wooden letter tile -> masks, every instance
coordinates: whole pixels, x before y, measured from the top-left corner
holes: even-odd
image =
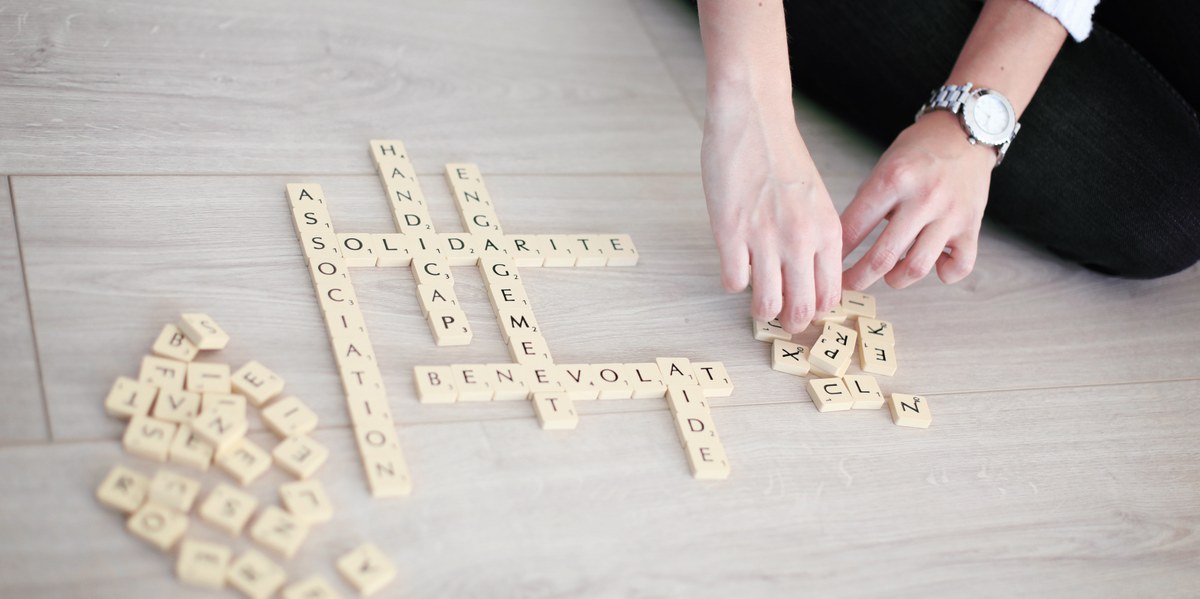
[[[862,370],[867,373],[891,376],[895,374],[897,367],[895,351],[893,346],[878,346],[863,341],[860,345],[860,358]]]
[[[781,339],[775,339],[772,343],[772,366],[774,370],[798,376],[807,376],[811,368],[808,357],[808,349],[798,344]]]
[[[572,402],[564,393],[540,392],[532,394],[532,403],[540,425],[543,430],[572,430],[577,427],[579,419]]]
[[[504,242],[508,250],[508,254],[512,257],[518,267],[540,267],[544,265],[545,257],[542,251],[543,244],[541,239],[535,235],[504,235]]]
[[[329,454],[328,449],[307,435],[290,436],[278,444],[272,452],[275,463],[282,469],[299,479],[307,479],[327,461]]]
[[[327,581],[319,576],[315,575],[289,585],[281,591],[281,595],[282,599],[340,599],[340,595],[334,589]]]
[[[526,364],[549,364],[553,363],[548,344],[540,334],[513,334],[508,339],[508,345],[511,358],[517,363]]]
[[[281,502],[288,511],[299,520],[309,525],[327,522],[333,518],[333,506],[323,484],[317,479],[310,479],[282,484],[279,488],[279,494]]]
[[[145,416],[134,416],[130,420],[123,437],[123,446],[128,453],[148,459],[163,462],[167,460],[170,446],[176,431],[176,424],[158,420]]]
[[[231,379],[230,368],[227,364],[202,362],[193,362],[188,365],[186,387],[188,391],[207,393],[231,393]]]
[[[338,559],[336,565],[338,572],[365,597],[372,595],[378,592],[393,580],[396,575],[396,570],[390,561],[375,545],[368,543],[359,547]]]
[[[134,416],[143,416],[148,415],[158,393],[158,387],[150,383],[144,383],[122,376],[117,378],[105,399],[105,409],[107,414],[122,419],[128,419]]]
[[[571,236],[545,235],[539,235],[543,249],[544,259],[543,266],[548,267],[571,267],[575,266],[577,258],[571,248]]]
[[[671,357],[665,358],[657,358],[656,361],[663,379],[667,385],[694,385],[698,383],[694,370],[689,360],[685,358]]]
[[[215,451],[214,446],[196,437],[190,425],[181,424],[178,428],[169,450],[169,462],[187,466],[203,472],[207,471],[212,462]]]
[[[205,411],[192,422],[192,432],[199,438],[214,448],[214,455],[218,455],[224,452],[245,435],[248,428],[246,419],[230,411],[214,410]]]
[[[587,375],[590,381],[598,390],[598,399],[630,399],[633,394],[633,388],[625,376],[623,364],[595,364],[589,366]]]
[[[298,398],[294,396],[288,396],[273,403],[262,410],[261,415],[265,425],[276,434],[282,437],[311,433],[318,426],[318,417],[311,409]]]
[[[144,383],[154,385],[162,389],[183,390],[188,363],[156,356],[145,356],[142,362],[138,381]]]
[[[707,397],[726,397],[732,395],[734,387],[727,370],[722,362],[693,362],[692,364],[695,376]]]
[[[195,587],[213,590],[222,590],[225,585],[227,569],[232,556],[232,551],[228,546],[192,539],[185,539],[180,545],[176,566],[176,575],[182,583]]]
[[[719,441],[710,411],[677,411],[674,416],[677,434],[682,446],[686,446],[690,444],[717,444]]]
[[[189,391],[163,390],[155,403],[153,410],[153,416],[160,420],[179,424],[188,423],[199,414],[201,407],[201,393]]]
[[[373,267],[377,265],[378,257],[376,250],[377,240],[374,234],[349,233],[337,235],[340,250],[346,265],[350,267]]]
[[[455,346],[468,345],[472,339],[473,334],[465,313],[459,309],[439,309],[431,310],[427,315],[427,322],[438,346]]]
[[[245,395],[224,393],[203,393],[201,404],[201,416],[215,412],[220,412],[230,417],[245,420],[247,416],[247,401]]]
[[[497,401],[514,400],[526,400],[529,396],[530,390],[524,379],[524,371],[519,364],[485,364],[481,373],[492,391],[492,399]]]
[[[180,319],[179,328],[199,350],[217,350],[224,349],[230,340],[229,335],[210,317],[206,314],[200,313],[183,313]]]
[[[698,385],[672,385],[668,387],[667,396],[668,406],[673,416],[690,413],[708,414],[710,408],[706,399],[703,388]]]
[[[457,400],[462,402],[489,401],[493,399],[494,392],[489,382],[487,364],[451,364],[450,368],[453,375],[453,383],[457,390]]]
[[[149,501],[175,510],[185,514],[189,512],[201,488],[201,483],[197,480],[177,474],[168,470],[160,469],[150,481],[148,492]]]
[[[251,599],[267,599],[272,596],[283,586],[287,579],[286,571],[261,553],[253,549],[248,549],[229,566],[227,580],[230,585]]]
[[[690,468],[694,478],[705,480],[716,480],[727,479],[730,474],[730,466],[723,446],[717,439],[707,439],[690,443],[685,446],[687,453]]]
[[[414,255],[411,265],[411,269],[418,284],[441,284],[453,286],[454,280],[449,263],[445,257],[431,252],[424,252]]]
[[[290,559],[300,547],[308,534],[308,526],[291,514],[273,505],[268,505],[262,510],[249,530],[249,536],[260,545]]]
[[[454,373],[449,366],[415,366],[413,373],[414,381],[419,401],[423,403],[454,403],[457,399],[457,389],[454,384]]]
[[[662,377],[657,363],[634,363],[625,365],[624,373],[632,388],[632,399],[651,399],[665,397],[667,386]]]
[[[552,370],[555,382],[564,390],[565,395],[573,401],[594,400],[598,398],[599,390],[593,383],[589,371],[592,365],[584,364],[563,364],[554,366]]]
[[[850,316],[873,318],[876,316],[876,302],[874,297],[862,292],[850,290],[844,290],[842,294],[841,308]]]
[[[623,234],[611,235],[599,236],[604,246],[605,253],[607,254],[607,266],[633,266],[637,264],[639,255],[630,236]]]
[[[813,379],[809,380],[807,388],[810,397],[819,412],[828,412],[848,410],[852,409],[855,400],[840,378],[825,378],[823,379]]]
[[[272,463],[272,457],[249,439],[243,437],[237,440],[225,451],[219,451],[215,460],[216,464],[244,487],[250,484],[257,479],[269,469]]]
[[[398,233],[380,234],[376,236],[378,240],[376,248],[378,252],[377,266],[383,267],[404,266],[409,266],[412,260],[414,249],[412,238],[407,235]]]
[[[756,340],[771,343],[774,339],[791,340],[791,334],[785,331],[777,318],[769,321],[765,321],[752,320],[752,329]]]
[[[918,428],[928,428],[932,420],[932,416],[926,397],[920,396],[894,393],[888,398],[887,402],[894,423],[899,426]]]
[[[185,515],[167,507],[147,502],[127,519],[127,529],[135,536],[149,543],[164,552],[169,551],[183,536],[186,532],[188,527],[188,519]]]
[[[179,361],[190,362],[197,354],[199,350],[195,344],[174,324],[166,324],[152,345],[152,352],[158,356]]]
[[[845,374],[851,362],[857,339],[857,333],[846,327],[833,323],[825,323],[822,334],[814,345],[809,355],[809,362],[814,373],[831,377],[840,377]]]
[[[280,393],[284,386],[284,380],[257,361],[250,361],[235,372],[232,376],[232,387],[236,392],[245,396],[254,407],[259,407]]]
[[[860,316],[858,319],[858,330],[860,339],[864,342],[869,343],[874,346],[895,346],[895,341],[894,330],[890,322]]]
[[[839,305],[822,314],[818,314],[813,320],[814,324],[822,325],[829,324],[844,324],[848,317],[846,310]]]
[[[323,309],[323,314],[330,337],[365,335],[367,331],[362,311],[356,306],[352,307],[339,306]]]
[[[96,495],[101,504],[124,514],[128,514],[135,511],[142,506],[146,499],[149,487],[149,479],[143,474],[120,465],[116,465],[110,471],[104,480],[97,489]]]
[[[239,535],[246,523],[257,508],[259,502],[257,498],[225,483],[218,483],[198,508],[198,514],[203,521],[233,536]]]
[[[417,292],[423,314],[427,316],[431,310],[443,309],[448,310],[462,310],[452,284],[446,283],[417,284]]]
[[[885,398],[874,376],[868,375],[847,375],[842,378],[854,402],[852,409],[879,409],[885,404]]]

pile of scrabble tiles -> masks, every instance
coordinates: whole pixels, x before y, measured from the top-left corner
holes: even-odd
[[[576,429],[579,420],[575,408],[576,401],[644,398],[666,398],[675,423],[675,430],[686,453],[692,475],[699,479],[726,479],[730,473],[729,462],[713,421],[707,398],[730,396],[734,386],[722,362],[691,362],[688,358],[668,357],[645,363],[553,364],[543,345],[513,345],[514,358],[539,357],[537,361],[512,364],[454,364],[446,366],[414,366],[414,382],[419,400],[424,403],[478,402],[485,401],[530,400],[541,427],[547,430]]]
[[[164,552],[176,551],[176,575],[183,584],[220,591],[228,584],[251,598],[269,598],[281,589],[285,599],[338,597],[334,587],[317,575],[287,585],[287,571],[253,546],[234,557],[232,546],[188,535],[191,513],[203,488],[200,480],[166,468],[167,463],[206,473],[213,463],[238,485],[219,481],[194,510],[200,520],[235,541],[246,527],[253,543],[287,560],[296,555],[312,526],[332,519],[332,505],[323,484],[312,476],[327,459],[329,451],[308,435],[317,427],[317,415],[295,396],[282,397],[284,380],[255,360],[232,372],[228,364],[196,360],[204,352],[224,349],[230,338],[207,314],[183,314],[179,322],[165,325],[142,362],[138,378],[118,377],[105,400],[106,413],[128,422],[122,443],[128,454],[163,464],[152,476],[118,463],[95,492],[101,504],[126,516],[129,532]],[[364,595],[376,592],[395,577],[395,569],[377,547],[368,543],[339,558],[336,569]],[[260,500],[244,490],[267,472],[274,464],[297,479],[278,486],[281,506],[267,505],[259,509]],[[269,453],[246,436],[248,425],[247,402],[257,409],[263,423],[282,440]]]
[[[815,377],[808,380],[807,391],[816,408],[822,413],[855,409],[879,409],[886,404],[896,425],[917,428],[928,428],[933,419],[926,397],[892,392],[886,399],[874,375],[893,376],[897,369],[894,328],[890,322],[876,319],[876,301],[873,296],[860,292],[847,290],[843,292],[841,305],[815,320],[815,324],[823,327],[821,334],[811,348],[793,342],[778,320],[753,322],[753,331],[756,339],[772,344],[772,369],[801,377]],[[859,357],[862,374],[847,374],[856,352]],[[851,327],[850,319],[855,320],[856,330]]]

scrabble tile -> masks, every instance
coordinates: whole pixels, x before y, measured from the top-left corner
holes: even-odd
[[[183,390],[188,363],[156,356],[145,356],[142,362],[138,380],[143,383],[154,385],[162,389]]]
[[[695,376],[694,370],[688,358],[668,357],[666,358],[657,358],[656,362],[665,383],[669,385],[688,385],[697,384],[697,380]]]
[[[579,419],[574,407],[574,403],[564,394],[540,392],[532,394],[532,402],[534,410],[542,430],[572,430],[577,427]]]
[[[554,366],[552,370],[555,382],[562,388],[566,396],[573,401],[593,400],[598,399],[599,389],[593,384],[588,372],[590,365],[586,364],[564,364]]]
[[[251,440],[244,437],[233,442],[226,451],[218,451],[214,463],[244,487],[255,481],[270,468],[272,461],[271,456]]]
[[[822,379],[810,379],[808,383],[807,388],[810,397],[819,412],[828,412],[850,410],[855,402],[848,389],[840,378],[824,378]]]
[[[540,334],[540,328],[537,320],[531,308],[527,307],[521,307],[515,308],[505,307],[498,310],[497,320],[503,335],[506,340],[515,335],[529,335]]]
[[[262,420],[270,430],[282,437],[311,433],[318,426],[318,417],[311,409],[298,398],[294,396],[289,396],[272,403],[261,411]]]
[[[329,450],[308,435],[298,435],[286,438],[275,447],[272,453],[275,465],[299,479],[306,479],[310,477],[328,460]]]
[[[842,296],[841,306],[847,315],[851,316],[860,317],[875,318],[876,314],[876,302],[874,297],[868,294],[859,291],[847,290],[843,290]]]
[[[215,451],[214,446],[198,438],[194,434],[190,425],[186,424],[180,424],[169,449],[168,462],[190,467],[203,472],[207,471],[212,462]]]
[[[251,495],[225,483],[218,483],[202,503],[198,510],[200,519],[212,526],[233,536],[239,535],[247,522],[259,505],[258,499]]]
[[[355,426],[355,433],[366,476],[372,496],[377,498],[405,496],[410,494],[413,487],[411,474],[399,445],[394,428],[364,427]]]
[[[415,366],[413,370],[413,378],[419,401],[423,403],[452,403],[457,401],[457,389],[454,384],[454,373],[449,366]]]
[[[598,236],[605,244],[604,248],[607,255],[607,266],[633,266],[637,264],[639,259],[639,255],[633,242],[631,236],[624,234],[612,235]]]
[[[530,393],[545,392],[565,393],[564,388],[556,381],[555,365],[550,363],[543,363],[539,364],[522,364],[514,365],[514,370],[521,370],[523,382],[528,389]]]
[[[430,310],[426,317],[437,346],[453,346],[468,345],[473,337],[472,330],[467,320],[466,314],[461,309],[440,309]]]
[[[322,310],[328,333],[331,337],[363,335],[367,333],[365,321],[361,311],[358,307],[337,306]]]
[[[232,556],[232,549],[222,544],[202,541],[195,539],[185,539],[180,545],[176,566],[176,577],[184,584],[195,587],[213,590],[224,590],[227,569]]]
[[[320,307],[324,310],[340,307],[357,307],[359,303],[355,290],[348,277],[340,282],[335,279],[314,279],[314,285]]]
[[[231,447],[237,441],[243,438],[248,429],[247,421],[244,417],[240,417],[235,413],[217,410],[204,412],[192,422],[191,427],[194,435],[214,448],[214,457],[221,454]]]
[[[323,190],[319,184],[311,183],[290,183],[286,185],[287,196],[291,205],[295,208],[304,207],[312,205],[319,205],[323,206],[326,204]]]
[[[859,350],[861,369],[867,373],[889,376],[893,376],[897,369],[897,358],[893,346],[877,346],[867,342],[860,342]]]
[[[144,416],[149,414],[159,391],[158,387],[150,383],[143,383],[124,376],[117,378],[105,399],[105,410],[108,415],[122,419],[127,419],[139,415]]]
[[[631,363],[624,366],[624,373],[632,389],[632,399],[646,399],[661,398],[665,396],[667,390],[667,386],[662,377],[657,363]]]
[[[487,365],[483,364],[450,364],[453,383],[457,390],[457,400],[461,402],[492,401],[494,393],[488,378]]]
[[[109,472],[96,491],[96,496],[101,504],[124,514],[128,514],[135,511],[143,505],[147,496],[149,488],[149,479],[141,473],[120,465],[115,465]]]
[[[844,308],[840,305],[832,308],[827,312],[819,314],[813,319],[813,323],[820,325],[831,324],[842,324],[846,322],[848,314]]]
[[[499,218],[497,214],[494,210],[475,206],[471,206],[460,211],[460,220],[464,228],[469,232],[476,235],[502,235],[503,231],[499,224]]]
[[[547,342],[540,334],[514,334],[509,337],[507,342],[511,358],[516,362],[522,364],[549,364],[554,363]]]
[[[390,160],[399,160],[405,162],[409,161],[408,155],[405,147],[402,141],[391,139],[371,139],[369,143],[373,160],[376,164],[385,163]]]
[[[397,233],[391,234],[376,234],[377,241],[376,249],[378,253],[377,266],[384,267],[410,266],[414,250],[412,240],[408,235]]]
[[[396,571],[390,560],[373,544],[367,543],[342,556],[336,563],[336,568],[346,581],[358,590],[361,595],[365,597],[376,594],[391,582],[396,577]]]
[[[201,403],[201,415],[219,412],[231,417],[243,420],[247,419],[247,401],[245,395],[225,393],[203,393]]]
[[[482,375],[492,391],[492,399],[497,401],[516,400],[526,400],[529,396],[530,390],[524,379],[524,373],[519,364],[485,364]]]
[[[693,362],[692,365],[695,376],[707,397],[727,397],[732,395],[734,388],[728,372],[722,362]]]
[[[888,346],[895,347],[895,342],[894,330],[890,322],[869,318],[861,315],[857,320],[858,331],[860,340],[871,344],[878,347]]]
[[[690,469],[694,478],[704,480],[720,480],[729,478],[731,470],[723,444],[718,439],[705,439],[685,445]]]
[[[887,404],[891,413],[893,422],[899,426],[918,428],[928,428],[932,420],[932,415],[926,398],[921,396],[893,393],[887,400]]]
[[[352,287],[349,272],[349,264],[338,255],[325,255],[313,259],[308,262],[309,272],[316,292],[320,295],[323,290],[338,288]]]
[[[360,392],[347,395],[346,400],[348,410],[351,416],[351,421],[355,426],[366,425],[376,425],[384,423],[391,425],[393,422],[388,403],[385,393]]]
[[[304,253],[306,264],[310,264],[315,261],[326,260],[342,263],[343,258],[335,235],[328,233],[317,233],[310,231],[306,231],[301,238],[302,249]]]
[[[332,503],[323,485],[319,479],[310,479],[281,484],[278,490],[281,502],[288,511],[300,521],[308,525],[327,522],[331,520],[333,515]]]
[[[174,324],[167,324],[163,328],[153,344],[151,350],[156,355],[177,361],[190,362],[197,354],[199,350],[195,344]]]
[[[698,413],[707,414],[710,409],[703,388],[698,385],[670,385],[666,395],[669,408],[673,416],[690,413]]]
[[[180,424],[189,422],[198,415],[201,407],[201,393],[189,391],[163,390],[156,401],[152,413],[153,417],[159,420]]]
[[[480,258],[473,236],[468,233],[442,233],[437,235],[436,241],[438,250],[451,266],[475,266]]]
[[[248,531],[249,537],[263,547],[269,549],[289,559],[294,556],[308,535],[309,530],[307,525],[288,512],[273,505],[268,505],[261,511]]]
[[[176,431],[176,424],[162,421],[145,416],[133,416],[130,420],[123,437],[122,441],[125,451],[133,455],[161,462],[165,462],[168,456],[170,446]]]
[[[285,583],[287,579],[286,571],[261,553],[253,549],[247,549],[228,567],[227,580],[228,584],[242,593],[250,599],[267,599],[275,594]]]
[[[410,266],[414,276],[418,284],[443,284],[453,286],[454,278],[451,272],[450,265],[446,258],[440,255],[422,251],[414,256]]]
[[[808,359],[813,373],[831,377],[840,377],[845,374],[851,362],[857,339],[857,333],[850,329],[834,323],[826,323],[821,335],[810,350]]]
[[[605,249],[606,240],[594,235],[574,235],[572,241],[572,250],[576,257],[574,267],[598,267],[607,265],[607,256]]]
[[[169,551],[186,533],[188,526],[188,517],[170,508],[150,502],[146,502],[127,519],[127,529],[135,536],[149,543],[164,552]]]
[[[532,306],[521,281],[509,281],[488,286],[488,294],[494,313],[499,313]]]
[[[587,375],[592,384],[599,390],[598,399],[628,399],[632,397],[633,389],[624,372],[623,364],[596,364],[588,366]]]
[[[375,267],[378,260],[376,249],[377,241],[373,234],[355,233],[336,234],[340,250],[346,265],[350,267]]]
[[[515,257],[510,256],[508,246],[505,242],[503,235],[481,231],[473,234],[474,243],[475,249],[481,259],[487,258],[492,259],[513,258],[515,265],[522,266],[516,262]]]
[[[484,186],[481,173],[477,164],[471,163],[446,163],[444,172],[447,182],[452,188],[457,190],[462,189],[470,190],[479,189]],[[478,202],[484,204],[483,199],[479,199]],[[485,203],[490,206],[490,200]]]
[[[318,204],[294,209],[292,211],[294,230],[302,240],[307,234],[330,234],[333,230],[332,220],[326,207]]]
[[[427,316],[430,311],[439,309],[456,310],[462,309],[452,285],[445,283],[417,284],[417,293],[422,313]]]
[[[186,383],[187,390],[196,392],[223,393],[231,393],[231,380],[230,367],[225,363],[193,362],[188,365]]]
[[[383,395],[385,391],[381,373],[376,365],[358,367],[352,367],[341,369],[339,371],[343,388],[347,396],[362,394],[376,394]]]
[[[809,374],[811,368],[808,357],[808,349],[798,344],[781,339],[775,339],[772,343],[771,365],[774,370],[798,376],[805,376]]]
[[[373,347],[368,337],[364,334],[354,336],[336,337],[332,339],[332,347],[335,359],[339,366],[339,370],[344,370],[350,367],[360,368],[378,366]]]
[[[852,409],[879,409],[885,404],[885,398],[875,377],[868,374],[862,375],[847,375],[842,378],[854,402]]]
[[[570,239],[568,236],[546,235],[540,235],[539,238],[542,244],[544,257],[543,266],[548,267],[574,267],[576,263],[577,258],[572,249],[570,243]]]
[[[150,481],[148,491],[148,500],[156,504],[168,507],[184,514],[189,512],[201,488],[200,481],[173,472],[165,469],[159,469]]]
[[[674,414],[676,432],[682,446],[686,447],[690,443],[702,444],[709,443],[720,443],[710,411],[704,411],[692,410],[690,411],[679,411]]]
[[[229,336],[208,314],[198,313],[183,313],[178,324],[180,329],[199,350],[217,350],[224,349],[230,340]]]
[[[509,254],[514,260],[518,267],[539,267],[543,265],[545,258],[542,252],[542,241],[537,235],[505,235],[503,239]]]
[[[414,187],[404,190],[389,187],[390,197],[392,204],[394,225],[398,231],[409,235],[433,233],[432,219],[428,210],[424,203],[419,203],[415,200],[421,196],[419,189]],[[413,200],[402,204],[402,198]]]
[[[284,380],[257,361],[250,361],[236,371],[232,376],[232,387],[237,393],[245,396],[252,405],[259,407],[280,393],[284,386]]]
[[[752,330],[756,340],[771,343],[774,339],[791,340],[791,334],[784,330],[781,323],[777,318],[769,321],[764,321],[752,320]]]
[[[291,584],[284,588],[281,592],[282,599],[340,599],[340,595],[336,591],[329,583],[319,576],[314,575],[300,581]]]
[[[499,257],[489,256],[481,259],[478,264],[479,270],[485,281],[489,286],[518,284],[521,280],[519,272],[514,259],[510,257]]]

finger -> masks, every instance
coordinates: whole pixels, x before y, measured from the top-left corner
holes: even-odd
[[[818,313],[825,313],[841,303],[842,281],[842,267],[841,252],[834,248],[829,248],[818,253],[815,258],[815,291],[816,303],[815,308]]]
[[[735,293],[744,290],[750,281],[750,272],[749,251],[744,242],[740,240],[724,240],[718,238],[718,248],[721,264],[721,279],[722,285],[727,292]]]
[[[977,257],[978,241],[978,228],[961,235],[949,243],[950,253],[944,253],[937,259],[937,269],[939,276],[944,283],[951,284],[959,282],[972,272]]]
[[[903,289],[927,276],[942,253],[950,239],[950,233],[946,225],[940,222],[930,223],[918,236],[916,240],[908,250],[904,258],[899,261],[894,268],[887,273],[885,280],[889,286],[898,289]]]
[[[808,255],[804,253],[792,256],[782,267],[783,279],[783,308],[779,318],[784,329],[790,333],[799,333],[808,327],[815,313],[813,261]]]
[[[901,210],[890,221],[874,244],[860,260],[844,273],[843,282],[846,287],[855,290],[864,290],[893,268],[911,245],[928,221],[913,210]]]
[[[842,255],[843,259],[856,249],[887,216],[896,204],[896,196],[883,185],[876,182],[876,178],[873,172],[870,177],[859,189],[855,197],[841,216],[842,234]]]
[[[782,287],[780,263],[778,257],[770,252],[764,251],[760,253],[751,253],[752,306],[751,311],[754,318],[761,321],[767,321],[776,318],[782,308]]]

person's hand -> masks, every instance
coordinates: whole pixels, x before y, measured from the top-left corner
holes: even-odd
[[[828,311],[841,301],[841,229],[836,210],[796,127],[789,96],[775,111],[754,101],[709,103],[701,155],[703,180],[712,230],[720,253],[723,286],[732,293],[752,284],[752,317],[764,321],[779,317],[785,330],[796,333],[807,327],[816,313]]]
[[[901,133],[883,155],[842,216],[844,254],[848,255],[885,219],[888,223],[872,247],[842,276],[848,289],[864,290],[882,277],[893,288],[904,288],[925,277],[935,265],[942,281],[948,284],[958,282],[972,271],[976,257],[979,231],[987,200],[991,173],[996,161],[996,151],[993,147],[969,144],[956,116],[946,111],[934,111],[925,115]]]

